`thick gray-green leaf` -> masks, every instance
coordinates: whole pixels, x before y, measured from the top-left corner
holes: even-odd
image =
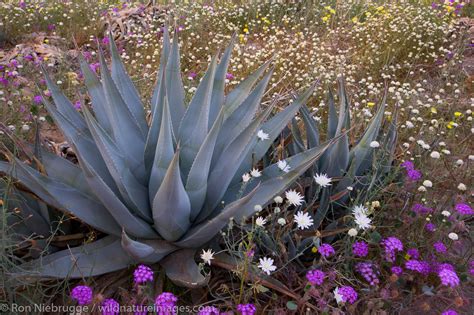
[[[88,63],[83,59],[85,58],[80,57],[80,64],[82,73],[84,77],[84,81],[92,101],[92,105],[96,119],[98,120],[103,129],[107,131],[112,136],[112,128],[107,112],[106,104],[106,100],[102,85],[95,73],[92,72]]]
[[[164,99],[163,112],[161,126],[158,140],[155,149],[153,165],[151,169],[148,190],[150,201],[151,204],[162,182],[165,177],[166,173],[175,153],[175,149],[173,135],[171,116],[170,114],[169,107],[166,97]]]
[[[163,45],[160,57],[160,64],[159,69],[157,75],[157,83],[154,89],[152,98],[151,103],[151,110],[153,114],[154,112],[159,100],[159,92],[162,88],[162,83],[164,78],[165,70],[170,51],[170,39],[169,34],[168,27],[164,27],[163,32]]]
[[[84,278],[103,274],[126,268],[133,263],[133,259],[124,251],[121,245],[120,238],[112,236],[108,236],[97,241],[69,249],[63,250],[24,264],[20,266],[15,270],[17,275],[21,274],[31,276],[61,278]]]
[[[204,76],[198,86],[196,92],[189,105],[180,124],[178,140],[180,144],[181,150],[180,157],[181,155],[181,168],[184,178],[187,178],[189,171],[196,156],[208,132],[208,122],[211,98],[213,85],[217,63],[217,56],[214,56]]]
[[[193,259],[196,253],[196,249],[183,249],[169,255],[161,261],[161,264],[165,270],[167,276],[171,281],[177,285],[192,288],[198,288],[206,285],[209,280],[209,275],[205,277],[201,274],[200,269]]]
[[[208,177],[217,138],[222,126],[224,112],[222,109],[218,117],[203,143],[194,161],[189,173],[185,187],[191,202],[191,213],[190,217],[191,221],[194,221],[199,213],[204,203],[206,196],[208,184]]]
[[[335,102],[333,92],[332,94],[331,88],[328,93],[328,123],[327,136],[327,140],[331,139],[336,135],[336,131],[338,122],[337,114],[335,106]]]
[[[153,219],[155,224],[155,228],[163,238],[169,241],[175,241],[185,234],[191,224],[190,219],[191,206],[189,198],[185,190],[181,177],[181,173],[179,167],[179,156],[180,152],[178,148],[167,171],[164,179],[153,200]]]
[[[347,133],[344,133],[340,139],[330,148],[326,152],[323,157],[320,164],[321,173],[327,174],[330,177],[339,177],[343,175],[347,169],[349,162],[349,146]]]
[[[137,241],[133,240],[123,231],[122,236],[121,244],[124,249],[134,260],[138,262],[149,263],[155,263],[159,261],[167,255],[179,249],[179,248],[166,241],[160,240],[149,240]]]
[[[102,79],[109,117],[112,125],[114,140],[126,158],[129,166],[135,176],[143,183],[148,179],[145,172],[143,154],[144,156],[145,139],[140,128],[140,124],[127,106],[111,76],[107,67],[103,54],[99,51]]]
[[[305,127],[306,132],[307,144],[307,148],[311,148],[315,147],[319,145],[319,133],[316,121],[315,121],[306,105],[302,105],[300,109]]]
[[[25,164],[17,159],[14,166],[6,162],[0,161],[0,172],[3,172],[17,179],[45,202],[59,209],[63,209],[74,216],[97,229],[106,233],[120,236],[120,227],[104,206],[98,202],[86,192],[78,190],[64,183],[55,180],[43,175],[34,169]]]
[[[236,34],[234,34],[231,39],[230,43],[224,52],[219,64],[217,67],[213,85],[209,115],[209,121],[208,128],[211,129],[224,103],[225,84],[227,72],[234,44],[235,44]]]
[[[111,76],[131,114],[136,122],[142,134],[142,138],[145,138],[148,132],[148,126],[145,119],[144,107],[137,91],[131,79],[127,73],[123,64],[111,32],[109,32],[109,37],[111,56],[112,63],[111,64]]]
[[[166,72],[165,70],[168,100],[173,124],[173,129],[175,134],[178,134],[180,124],[185,112],[185,94],[180,71],[180,60],[177,30],[174,31],[173,43],[167,63]]]
[[[253,86],[268,67],[271,61],[267,61],[266,63],[261,66],[254,72],[247,77],[241,82],[226,96],[224,104],[225,112],[224,121],[237,109],[248,96]]]
[[[150,205],[148,199],[148,191],[147,187],[143,186],[131,172],[121,151],[107,133],[100,127],[87,108],[84,108],[84,114],[89,128],[109,171],[113,178],[120,192],[128,207],[134,210],[133,212],[149,223],[152,223]]]

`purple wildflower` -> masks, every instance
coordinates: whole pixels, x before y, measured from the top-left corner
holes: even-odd
[[[468,204],[464,203],[459,203],[455,205],[455,209],[459,214],[464,215],[472,215],[474,212],[474,211]]]
[[[226,73],[226,79],[230,80],[234,79],[234,75],[231,73]]]
[[[192,80],[192,79],[196,78],[197,74],[194,72],[190,72],[188,75],[188,79]]]
[[[93,63],[89,65],[89,66],[91,70],[92,71],[96,73],[100,66],[100,63]]]
[[[56,26],[53,24],[49,24],[47,27],[48,31],[52,31],[55,30]]]
[[[207,306],[205,307],[199,311],[198,315],[219,315],[220,313],[219,309],[215,307],[211,306]]]
[[[120,310],[120,306],[118,302],[115,300],[111,298],[107,299],[102,303],[102,315],[118,315]]]
[[[381,241],[384,248],[385,253],[385,257],[388,262],[394,262],[396,253],[403,250],[403,244],[398,238],[394,237],[389,237]]]
[[[420,179],[421,179],[422,175],[420,171],[414,169],[412,170],[408,170],[407,173],[408,178],[412,181],[416,181]]]
[[[433,212],[433,209],[425,206],[421,204],[417,203],[412,206],[412,211],[413,211],[418,214],[422,215],[426,215]]]
[[[447,251],[447,249],[445,245],[440,241],[439,241],[435,243],[434,242],[433,246],[435,250],[439,253],[446,253]]]
[[[399,276],[403,273],[403,269],[401,267],[397,266],[393,266],[392,268],[391,266],[391,272],[396,275]]]
[[[239,311],[241,315],[254,315],[256,311],[256,309],[255,305],[251,304],[241,304],[237,305],[237,311]]]
[[[423,270],[423,266],[421,265],[420,261],[413,259],[411,259],[405,262],[405,268],[412,271],[420,272]]]
[[[34,57],[32,55],[28,54],[29,55],[25,55],[24,58],[25,59],[29,61],[35,60],[34,59]]]
[[[426,261],[419,261],[420,267],[420,268],[419,272],[424,275],[427,276],[432,270],[431,265]]]
[[[83,285],[79,285],[79,286],[74,287],[71,292],[71,297],[78,302],[79,305],[85,305],[89,304],[92,300],[92,289],[88,286]]]
[[[430,232],[434,232],[436,229],[436,225],[432,223],[427,223],[425,227],[426,230]]]
[[[455,271],[447,269],[443,269],[437,273],[440,279],[442,284],[446,286],[454,287],[458,286],[460,281]]]
[[[414,259],[418,259],[419,257],[419,253],[418,249],[414,248],[412,248],[408,250],[407,253],[410,257],[410,258]]]
[[[319,270],[311,270],[307,272],[306,275],[307,280],[312,284],[310,285],[322,285],[323,282],[326,275],[323,271]]]
[[[326,258],[331,256],[335,254],[335,251],[333,247],[329,244],[328,244],[322,243],[319,248],[319,252],[320,252],[322,256]]]
[[[440,315],[458,315],[458,314],[455,310],[449,309],[445,311]]]
[[[135,269],[134,274],[134,281],[136,284],[140,284],[145,283],[149,281],[153,281],[153,273],[152,269],[148,266],[141,264]]]
[[[81,103],[79,100],[74,103],[74,107],[76,110],[80,110],[81,108]]]
[[[158,310],[157,314],[162,315],[173,315],[177,314],[176,305],[177,300],[178,302],[178,298],[173,294],[169,292],[164,292],[162,293],[156,297],[155,302],[155,306],[156,306]]]
[[[105,38],[102,38],[101,42],[103,43],[101,44],[108,45],[110,43],[109,38],[110,37],[104,37]]]
[[[360,262],[356,264],[355,268],[357,272],[361,274],[361,275],[371,286],[375,286],[379,284],[379,280],[375,268],[376,268],[373,263],[369,262]]]
[[[42,96],[40,95],[35,95],[33,99],[34,103],[39,104],[43,103],[42,102]]]
[[[338,292],[342,297],[345,302],[350,302],[348,303],[352,304],[357,300],[358,296],[358,295],[354,288],[350,286],[343,286],[338,289]]]
[[[369,248],[367,243],[363,241],[358,241],[354,243],[352,247],[353,254],[358,257],[366,257],[368,254]]]
[[[469,264],[469,272],[473,277],[474,275],[474,260],[471,260]]]
[[[407,171],[409,170],[413,170],[414,168],[414,163],[411,161],[406,161],[402,163],[401,166],[407,170]]]

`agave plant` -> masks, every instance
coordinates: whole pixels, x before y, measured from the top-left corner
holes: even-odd
[[[10,162],[0,162],[0,170],[15,178],[46,203],[64,211],[108,235],[93,242],[45,256],[20,266],[23,271],[49,277],[81,277],[98,275],[124,268],[138,262],[152,263],[160,262],[170,279],[179,285],[190,286],[203,285],[208,279],[201,274],[194,258],[196,251],[212,240],[231,218],[238,220],[253,215],[256,205],[266,205],[278,194],[285,190],[308,168],[315,163],[330,143],[299,152],[288,161],[291,166],[291,172],[276,172],[277,164],[269,165],[263,172],[265,176],[254,181],[254,188],[241,195],[236,188],[242,185],[241,176],[261,160],[288,123],[313,93],[314,85],[306,90],[287,107],[269,118],[274,106],[259,111],[259,106],[272,73],[267,62],[225,96],[225,78],[234,40],[226,49],[219,61],[217,56],[213,57],[188,106],[185,106],[185,94],[180,74],[179,48],[176,32],[172,45],[166,29],[156,85],[151,101],[151,123],[147,123],[142,102],[121,60],[113,39],[110,35],[111,67],[110,73],[103,54],[99,51],[101,80],[96,76],[82,58],[81,67],[91,99],[93,113],[85,106],[81,115],[45,73],[47,85],[52,94],[54,105],[44,98],[45,106],[76,152],[79,166],[44,150],[42,173],[9,154]],[[268,139],[262,140],[256,136],[259,131],[266,133]]]

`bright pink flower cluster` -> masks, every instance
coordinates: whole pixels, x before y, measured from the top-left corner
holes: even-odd
[[[78,302],[79,305],[85,305],[89,304],[92,300],[92,296],[93,294],[92,289],[88,286],[83,285],[79,285],[79,286],[74,287],[71,292],[71,297]]]

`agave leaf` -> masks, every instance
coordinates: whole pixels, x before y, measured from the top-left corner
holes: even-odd
[[[127,163],[136,177],[144,184],[147,178],[145,174],[145,169],[143,163],[143,156],[145,143],[144,137],[140,129],[140,124],[135,118],[127,106],[112,78],[108,70],[102,51],[99,51],[99,55],[103,85],[109,116],[113,131],[113,138],[123,153],[126,155]]]
[[[125,251],[136,261],[146,263],[155,263],[159,261],[167,255],[179,249],[175,246],[174,246],[168,242],[161,240],[145,240],[142,242],[132,240],[123,230],[121,244]]]
[[[194,160],[208,132],[208,121],[212,90],[217,63],[217,56],[214,56],[205,75],[204,76],[198,86],[195,94],[191,101],[189,106],[186,111],[180,125],[178,138],[181,146],[181,168],[185,179],[186,178]]]
[[[338,123],[337,128],[336,135],[340,133],[344,128],[349,130],[350,126],[350,112],[349,114],[350,106],[345,87],[345,83],[343,78],[340,78],[339,81],[340,87],[339,91],[340,105]]]
[[[259,78],[265,71],[268,67],[271,61],[267,61],[254,72],[251,74],[241,82],[226,96],[224,105],[225,111],[224,121],[237,109],[248,96],[252,88]]]
[[[159,136],[161,127],[161,123],[163,119],[164,104],[169,102],[166,93],[166,77],[163,72],[161,79],[158,92],[156,98],[156,103],[153,109],[152,114],[152,118],[151,123],[146,141],[144,156],[145,168],[147,173],[150,172],[154,163],[155,155],[157,147],[157,143]],[[169,109],[169,103],[168,106]]]
[[[349,146],[347,133],[344,133],[340,139],[330,148],[326,152],[323,158],[325,159],[321,161],[321,166],[320,168],[322,173],[326,173],[330,177],[339,177],[343,175],[347,169],[349,162]]]
[[[142,138],[145,138],[148,132],[148,126],[145,119],[144,107],[140,99],[138,92],[126,71],[119,54],[118,50],[111,32],[109,32],[109,37],[111,56],[111,75],[116,86],[129,110],[129,111],[137,124],[142,134]]]
[[[121,227],[125,229],[130,234],[137,237],[146,238],[154,238],[158,237],[157,233],[152,228],[146,221],[132,214],[129,210],[114,192],[110,188],[97,173],[93,167],[79,157],[79,160],[89,185],[97,197],[107,209]]]
[[[240,208],[248,202],[254,195],[258,191],[255,189],[244,197],[228,205],[220,211],[218,215],[197,225],[192,228],[178,241],[173,244],[183,248],[197,248],[205,244],[215,237],[216,233],[229,223],[229,219],[235,216],[239,212]]]
[[[186,191],[190,199],[191,205],[191,213],[190,217],[191,221],[194,221],[199,213],[204,203],[206,196],[208,184],[208,177],[217,138],[222,126],[224,112],[222,109],[220,113],[198,152],[189,173],[186,184]]]
[[[371,142],[377,139],[382,122],[385,108],[386,94],[376,114],[373,118],[366,130],[363,136],[357,145],[351,150],[350,155],[350,160],[355,163],[355,174],[359,175],[366,171],[370,167],[372,163],[373,148],[369,147]]]
[[[166,76],[168,101],[170,106],[170,110],[172,118],[174,134],[178,135],[180,123],[185,113],[185,94],[180,71],[180,60],[177,30],[175,30],[172,47],[168,58],[167,65],[165,72]]]
[[[171,118],[169,107],[166,97],[165,96],[164,102],[161,126],[158,140],[156,145],[153,165],[151,170],[148,188],[149,198],[151,203],[163,180],[175,153],[173,134]]]
[[[300,109],[305,127],[306,131],[307,143],[308,143],[307,148],[311,148],[315,147],[319,145],[319,133],[317,125],[306,105],[302,105]]]
[[[155,228],[163,238],[169,241],[175,241],[185,234],[191,224],[190,219],[191,206],[190,201],[183,184],[179,167],[179,156],[180,152],[178,148],[170,164],[163,181],[154,198],[153,203],[153,219],[155,224]]]
[[[293,136],[292,143],[295,154],[300,153],[306,150],[299,127],[297,121],[294,117],[291,122],[291,131]]]
[[[97,241],[81,246],[60,251],[46,256],[19,266],[19,271],[15,274],[23,274],[31,277],[33,276],[59,278],[84,278],[103,274],[126,268],[133,263],[133,259],[124,251],[121,245],[120,238],[113,236],[108,236]]]
[[[266,111],[261,114],[231,143],[227,146],[216,163],[212,167],[208,182],[208,188],[205,208],[199,215],[197,220],[200,221],[206,218],[216,207],[228,188],[239,166],[249,151],[252,142],[252,138],[256,138],[257,129],[263,121],[270,113],[274,106],[269,106]]]
[[[272,74],[274,71],[270,71],[258,84],[255,88],[236,110],[225,120],[225,128],[220,131],[216,146],[216,152],[222,152],[226,145],[232,141],[249,125],[256,113],[259,105]],[[217,154],[215,160],[219,157]]]
[[[102,85],[97,76],[93,73],[88,64],[80,55],[80,63],[81,69],[87,89],[91,98],[93,108],[95,116],[99,123],[106,132],[111,135],[112,133],[112,127],[107,113],[106,104],[106,100]]]
[[[193,259],[196,253],[196,249],[182,249],[169,255],[161,261],[161,264],[165,270],[167,276],[171,281],[177,285],[192,288],[198,288],[206,285],[209,280],[209,275],[205,277],[200,273],[200,269]]]
[[[84,114],[89,128],[110,173],[114,179],[117,186],[121,194],[128,206],[134,209],[136,214],[140,216],[143,219],[151,223],[152,222],[151,217],[150,205],[148,201],[148,189],[139,182],[131,172],[120,150],[110,137],[97,123],[87,108],[84,108]]]
[[[209,123],[208,128],[211,129],[217,117],[221,110],[225,97],[224,95],[225,91],[225,82],[228,68],[232,52],[235,42],[236,38],[236,34],[234,33],[228,46],[224,52],[219,63],[217,67],[215,76],[214,80],[209,113]]]
[[[155,112],[155,108],[159,101],[159,93],[162,88],[166,66],[169,55],[171,43],[170,42],[169,32],[167,27],[164,27],[163,34],[163,46],[160,57],[160,64],[159,69],[157,75],[157,83],[153,92],[151,103],[151,110],[153,114]]]
[[[51,94],[59,112],[71,122],[76,129],[83,131],[85,135],[88,135],[87,130],[87,125],[82,117],[74,107],[67,97],[61,92],[56,84],[54,84],[44,67],[42,67],[48,89],[51,93]]]
[[[336,131],[338,123],[337,112],[336,112],[334,96],[331,90],[329,90],[328,95],[328,109],[329,107],[328,114],[328,123],[327,136],[327,140],[331,139],[336,135]]]
[[[72,187],[43,175],[34,169],[26,165],[17,159],[13,165],[6,162],[0,161],[0,172],[3,172],[19,180],[34,193],[47,203],[59,209],[63,209],[70,212],[79,219],[99,230],[114,235],[120,235],[120,228],[114,219],[106,210],[103,205],[97,202],[86,193],[78,190]]]
[[[257,141],[256,137],[252,140],[251,149],[245,158],[245,159],[236,173],[238,177],[252,167],[252,161],[258,161],[263,157],[275,140],[285,127],[291,120],[303,104],[305,104],[308,99],[312,94],[316,85],[314,84],[303,93],[290,105],[263,124],[261,130],[269,135],[269,139],[261,141]],[[234,180],[238,180],[237,176]]]
[[[313,230],[317,230],[320,226],[325,218],[326,218],[327,211],[329,210],[330,204],[331,189],[323,189],[319,203],[319,205],[314,216],[314,224],[312,227]]]

